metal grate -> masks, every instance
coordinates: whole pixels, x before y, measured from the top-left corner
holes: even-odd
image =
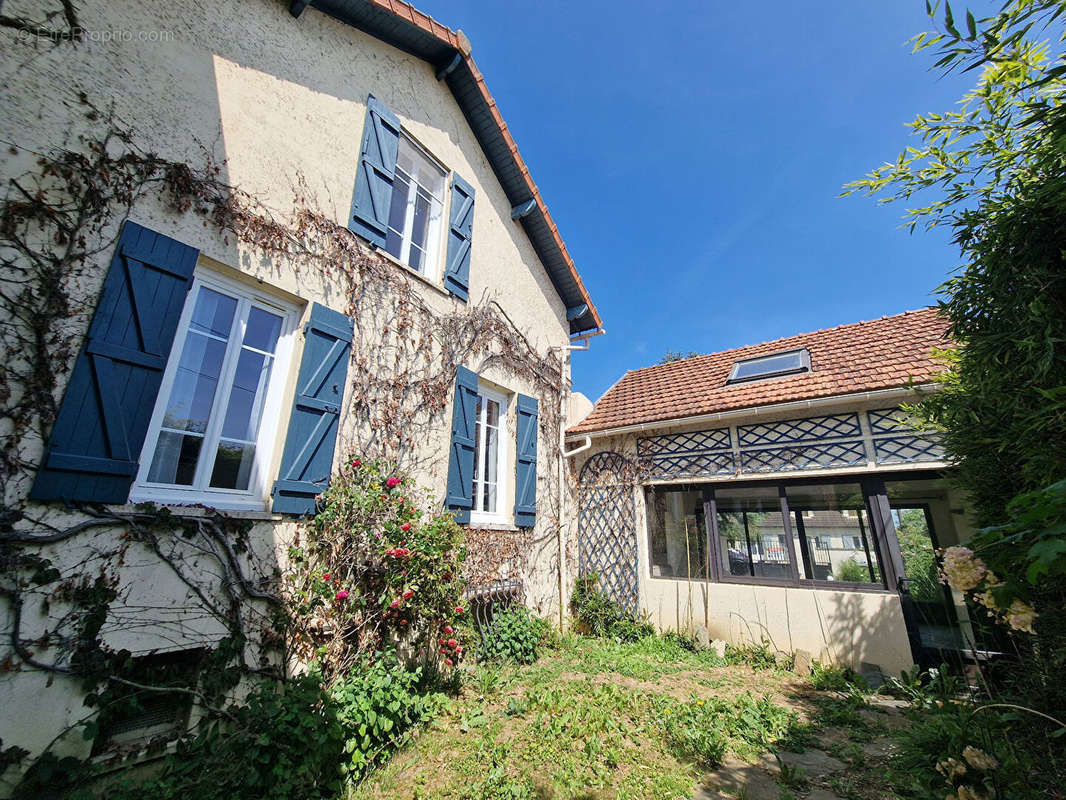
[[[741,451],[742,472],[758,473],[859,465],[864,464],[866,459],[864,443],[860,440],[854,441],[817,443],[780,447],[754,448]]]
[[[802,418],[770,423],[762,423],[738,427],[738,438],[741,448],[746,447],[778,444],[786,442],[813,441],[846,438],[860,438],[862,434],[858,414],[850,413],[836,415]]]
[[[602,591],[633,613],[638,612],[637,547],[635,524],[634,487],[635,468],[631,461],[621,454],[608,451],[593,455],[582,469],[579,482],[579,522],[578,535],[580,575],[597,574]]]
[[[925,437],[915,436],[895,436],[893,437],[878,437],[874,439],[874,443],[877,461],[881,464],[904,463],[923,461],[936,461],[944,459],[944,450],[937,438],[930,436]]]
[[[637,440],[638,458],[642,469],[649,478],[669,478],[713,474],[729,474],[736,471],[735,458],[731,450],[730,433],[728,427],[702,431],[663,435]]]

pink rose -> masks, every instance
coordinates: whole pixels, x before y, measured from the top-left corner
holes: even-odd
[[[444,660],[446,665],[450,667],[453,666],[453,662],[451,658],[447,658]]]
[[[386,485],[389,489],[393,489],[401,483],[400,479],[396,477],[391,477],[386,480]]]
[[[395,609],[397,609],[400,605],[400,599],[396,599],[391,602],[390,607],[390,608]]]
[[[458,644],[457,640],[453,639],[448,639],[447,645],[449,648],[453,648],[454,649]]]
[[[335,595],[335,599],[340,600],[344,600],[349,596],[349,592],[343,589],[338,591]]]

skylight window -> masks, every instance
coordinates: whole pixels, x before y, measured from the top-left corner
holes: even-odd
[[[740,360],[733,364],[728,383],[732,383],[777,377],[811,371],[810,353],[805,349],[800,349],[753,358]]]

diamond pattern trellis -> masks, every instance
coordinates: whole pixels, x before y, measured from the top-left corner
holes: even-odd
[[[924,461],[938,461],[944,459],[944,451],[935,435],[923,436],[905,436],[879,437],[875,438],[874,443],[877,461],[881,464],[906,463]]]
[[[731,446],[729,428],[719,428],[709,430],[663,435],[638,439],[638,455],[642,457],[722,450],[729,450]]]
[[[879,434],[889,434],[898,435],[902,433],[909,433],[913,431],[913,427],[909,424],[906,414],[899,408],[889,408],[885,409],[871,410],[867,412],[871,431],[875,436]]]
[[[672,456],[656,456],[641,463],[646,467],[649,478],[668,478],[710,475],[731,474],[736,471],[735,460],[732,451],[720,451],[718,452],[688,454]]]
[[[609,451],[599,453],[591,457],[581,470],[579,492],[579,575],[598,574],[601,589],[617,602],[634,613],[638,612],[637,546],[634,516],[633,471],[631,463],[621,454]]]
[[[758,448],[741,451],[742,471],[758,473],[859,465],[866,462],[864,443],[860,440],[852,441],[808,444],[779,447]]]
[[[731,449],[730,433],[728,427],[701,431],[689,432],[638,439],[637,446],[639,463],[648,478],[671,478],[715,474],[727,474],[735,472],[735,462]]]
[[[768,423],[763,423],[738,427],[738,438],[741,447],[779,444],[785,442],[810,441],[855,437],[861,437],[861,430],[858,415],[854,413],[804,418]]]

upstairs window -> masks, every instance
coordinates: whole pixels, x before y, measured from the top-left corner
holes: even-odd
[[[739,360],[734,363],[727,383],[735,383],[776,377],[807,372],[811,372],[811,364],[809,352],[804,348],[754,358]]]
[[[438,279],[441,256],[441,235],[447,172],[409,137],[402,132],[399,137],[398,150],[385,249],[410,268],[434,280]]]

